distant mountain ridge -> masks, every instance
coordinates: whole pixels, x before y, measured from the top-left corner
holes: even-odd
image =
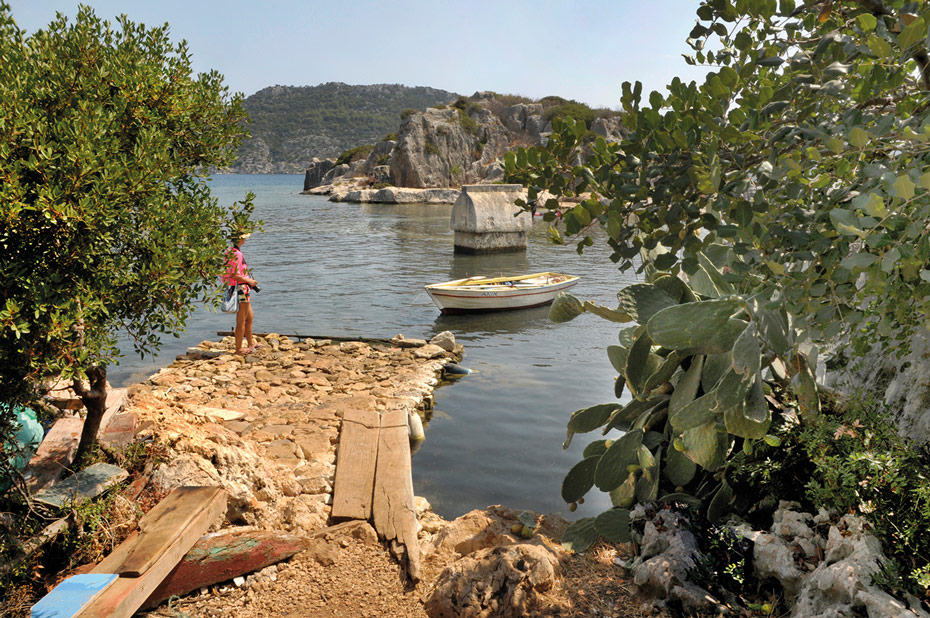
[[[371,144],[398,130],[401,123],[401,113],[409,109],[420,110],[454,101],[459,94],[428,87],[409,87],[397,84],[351,85],[339,82],[331,82],[315,86],[274,86],[266,88],[246,98],[243,105],[251,118],[249,130],[252,136],[241,145],[236,162],[228,171],[236,173],[303,173],[313,158],[337,157],[344,151],[362,144]]]

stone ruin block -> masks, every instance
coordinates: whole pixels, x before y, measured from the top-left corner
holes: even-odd
[[[527,246],[527,234],[532,228],[533,221],[531,213],[523,211],[513,203],[523,195],[521,185],[465,185],[453,207],[451,218],[451,227],[454,232],[454,252],[459,253],[468,253],[472,254],[525,251]]]

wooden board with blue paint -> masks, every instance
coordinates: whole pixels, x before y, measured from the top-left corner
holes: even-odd
[[[303,549],[300,537],[275,531],[249,530],[223,531],[202,537],[145,602],[142,608],[150,608],[173,596],[181,596],[197,589],[233,579],[238,576],[248,574],[291,557]]]
[[[30,618],[69,618],[79,612],[118,578],[117,574],[90,573],[68,577],[31,608]]]
[[[122,575],[77,614],[73,618],[130,618],[161,583],[209,528],[215,522],[226,512],[226,492],[219,487],[176,488],[172,494],[180,492],[184,497],[185,510],[192,514],[170,542],[161,546],[151,545],[152,537],[143,542],[159,556],[152,562],[144,558],[138,545],[142,540],[142,533],[132,535],[111,554],[93,569],[92,573],[110,573],[122,570]],[[147,564],[145,570],[137,576],[130,576],[120,565],[127,560],[134,561],[141,558]],[[171,493],[163,502],[171,497]]]

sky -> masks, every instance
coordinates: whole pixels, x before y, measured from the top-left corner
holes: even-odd
[[[701,79],[703,72],[684,63],[681,54],[690,52],[685,40],[694,24],[698,0],[379,0],[83,0],[102,18],[111,20],[124,12],[132,20],[152,26],[168,22],[173,40],[187,40],[196,71],[218,70],[231,90],[248,96],[270,85],[311,86],[334,81],[357,85],[384,83],[434,87],[468,96],[480,90],[521,95],[536,99],[552,94],[598,107],[619,109],[622,81],[643,81],[644,91],[661,90],[677,75],[686,80]],[[8,0],[16,24],[30,33],[47,25],[59,11],[72,18],[77,12],[78,0]]]

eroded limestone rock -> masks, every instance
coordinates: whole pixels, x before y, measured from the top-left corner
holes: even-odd
[[[457,617],[462,618],[514,617],[531,615],[539,593],[550,589],[560,575],[559,558],[553,550],[540,545],[524,543],[481,550],[456,562],[442,573],[424,607],[431,618]]]

